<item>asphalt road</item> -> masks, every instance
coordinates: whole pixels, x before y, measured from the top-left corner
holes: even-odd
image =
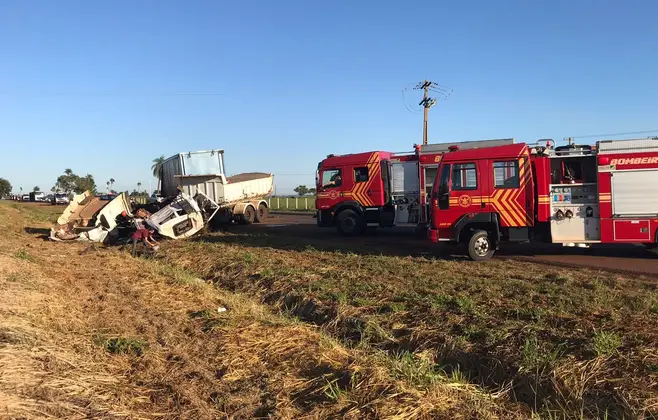
[[[323,248],[346,250],[354,248],[360,252],[399,255],[433,255],[444,258],[465,258],[454,246],[432,244],[421,234],[414,233],[413,229],[407,228],[377,229],[362,237],[346,238],[339,235],[334,229],[316,227],[314,217],[303,214],[274,214],[263,224],[231,227],[237,231],[261,232],[278,239],[281,244],[306,242],[313,246],[321,244]],[[591,268],[658,279],[658,257],[641,246],[631,245],[598,245],[587,249],[571,248],[550,244],[531,244],[513,245],[501,245],[495,258],[511,258],[549,264],[554,266]]]

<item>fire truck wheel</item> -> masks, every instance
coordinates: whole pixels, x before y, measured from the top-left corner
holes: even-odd
[[[263,203],[260,203],[258,207],[255,217],[256,222],[259,223],[263,222],[268,216],[269,214],[269,210],[267,206]]]
[[[363,219],[357,212],[347,209],[340,212],[336,218],[336,225],[337,229],[342,235],[349,236],[354,236],[359,234],[364,231],[364,226]]]
[[[483,230],[476,230],[470,238],[468,245],[468,253],[470,258],[475,261],[489,260],[494,254],[495,248],[487,232]]]

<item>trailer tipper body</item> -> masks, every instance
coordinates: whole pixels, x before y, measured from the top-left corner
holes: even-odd
[[[318,165],[317,221],[319,226],[334,226],[344,235],[360,234],[368,226],[388,227],[401,224],[414,224],[424,227],[431,242],[464,243],[471,258],[477,260],[490,258],[501,243],[537,241],[584,247],[600,243],[642,243],[652,248],[658,240],[658,139],[648,139],[599,141],[594,145],[567,145],[556,147],[551,140],[534,144],[516,143],[511,139],[422,146],[416,146],[414,152],[401,154],[380,151],[341,156],[329,156]]]

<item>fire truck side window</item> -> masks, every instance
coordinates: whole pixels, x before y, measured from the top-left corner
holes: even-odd
[[[329,170],[325,170],[322,174],[322,188],[330,188],[339,187],[342,183],[341,169],[331,169]]]
[[[475,163],[465,163],[461,164],[454,164],[452,172],[452,190],[472,190],[477,189],[477,174],[476,167]]]
[[[494,174],[494,184],[495,188],[519,188],[520,184],[518,165],[518,161],[494,162],[493,166]]]
[[[368,168],[366,167],[362,167],[360,168],[355,168],[354,171],[354,179],[356,183],[363,182],[367,182],[369,178],[368,172]]]
[[[438,180],[436,195],[437,193],[438,203],[439,209],[444,210],[449,208],[450,189],[449,188],[450,182],[451,164],[444,164],[441,168],[440,176]]]

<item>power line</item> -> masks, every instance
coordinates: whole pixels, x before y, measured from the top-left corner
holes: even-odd
[[[428,144],[428,119],[429,109],[436,104],[437,100],[446,99],[452,94],[452,89],[442,85],[426,80],[419,83],[414,87],[414,90],[423,90],[423,98],[418,104],[418,106],[423,108],[423,112],[424,116],[423,121],[423,143],[424,145]],[[429,94],[430,91],[438,95],[438,97],[430,97]]]
[[[654,130],[649,130],[630,132],[611,133],[605,134],[588,135],[578,136],[572,136],[572,138],[581,138],[579,139],[588,138],[614,137],[626,135],[630,135],[647,134],[658,132],[658,129],[652,129]]]
[[[315,176],[315,173],[306,173],[288,174],[274,173],[271,175],[280,176]]]
[[[43,96],[66,97],[121,97],[135,96],[154,97],[163,97],[170,96],[174,97],[187,96],[204,96],[208,97],[221,96],[227,96],[223,93],[213,92],[43,92],[11,91],[0,91],[0,96]]]

